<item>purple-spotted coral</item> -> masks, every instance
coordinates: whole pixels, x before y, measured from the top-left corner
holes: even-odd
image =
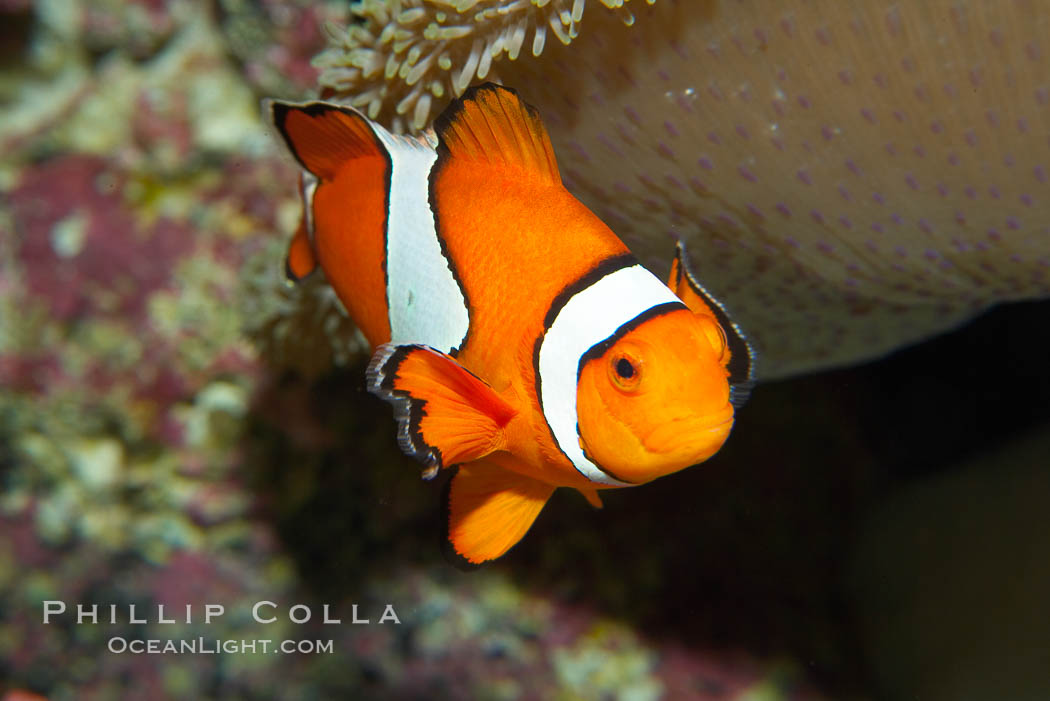
[[[551,133],[565,182],[656,271],[666,271],[675,237],[687,242],[701,278],[724,302],[761,351],[759,374],[765,379],[868,359],[954,326],[998,302],[1046,297],[1050,289],[1050,15],[1030,1],[988,5],[941,0],[906,5],[886,0],[845,4],[827,0],[803,3],[660,0],[653,5],[632,2],[611,12],[581,2],[415,2],[363,2],[357,11],[361,23],[334,34],[333,45],[317,59],[326,91],[359,106],[386,124],[416,129],[470,83],[498,78],[538,107]]]

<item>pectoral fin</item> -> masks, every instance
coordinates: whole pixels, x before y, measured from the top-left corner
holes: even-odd
[[[521,539],[529,529],[554,490],[553,486],[502,468],[491,462],[483,460],[459,466],[448,484],[445,500],[447,515],[447,541],[456,562],[469,568],[501,556]]]
[[[712,317],[716,316],[714,309],[719,307],[717,302],[697,280],[692,272],[684,245],[680,240],[676,245],[675,257],[672,262],[668,285],[675,294],[695,313],[706,314]]]
[[[726,344],[729,352],[727,366],[731,387],[731,401],[736,406],[742,405],[746,400],[754,383],[754,352],[739,326],[732,321],[723,304],[707,291],[692,272],[690,262],[683,243],[679,241],[676,246],[676,254],[672,264],[668,285],[683,302],[695,313],[713,317],[721,327],[726,337]]]
[[[517,412],[488,385],[449,356],[425,345],[384,345],[378,346],[367,371],[368,390],[393,404],[399,425],[399,444],[403,450],[426,464],[425,477],[433,477],[440,468],[475,460],[506,447],[505,426]]]

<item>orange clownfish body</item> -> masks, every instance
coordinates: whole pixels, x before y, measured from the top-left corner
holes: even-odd
[[[557,486],[574,487],[598,507],[597,489],[638,485],[710,458],[723,445],[751,379],[752,353],[740,333],[689,272],[683,248],[679,246],[668,286],[639,265],[616,235],[563,187],[549,138],[537,114],[510,90],[490,84],[468,90],[420,138],[393,135],[352,108],[325,102],[269,103],[273,121],[303,168],[304,219],[289,249],[288,275],[298,280],[319,266],[375,351],[366,376],[370,391],[394,404],[402,449],[424,462],[426,478],[455,465],[446,500],[448,539],[455,553],[474,564],[498,557],[521,539]]]

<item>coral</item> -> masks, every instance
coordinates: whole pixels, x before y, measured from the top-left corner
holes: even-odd
[[[259,117],[252,88],[269,89],[287,64],[317,49],[306,46],[265,66],[267,52],[238,39],[251,35],[230,18],[251,15],[268,37],[302,29],[301,5],[265,4],[263,13],[227,5],[215,21],[192,4],[137,8],[72,3],[66,16],[41,6],[26,63],[0,79],[15,108],[0,129],[6,157],[0,169],[0,227],[14,235],[0,237],[0,603],[0,677],[51,698],[355,696],[537,697],[601,694],[617,685],[649,697],[719,676],[733,692],[767,683],[769,662],[740,667],[717,651],[697,651],[634,632],[617,608],[639,587],[658,587],[660,554],[645,555],[637,579],[599,584],[589,569],[566,582],[598,593],[594,608],[529,585],[527,573],[556,571],[599,543],[587,528],[564,549],[548,536],[524,552],[525,570],[459,575],[439,559],[435,510],[438,491],[419,485],[417,470],[399,453],[386,409],[361,391],[361,340],[320,276],[293,287],[282,278],[282,251],[298,216],[294,165],[283,159]],[[333,639],[333,655],[206,655],[162,657],[109,654],[105,644],[111,638]],[[39,623],[44,599],[169,611],[222,603],[229,613],[219,622],[76,625]],[[285,608],[296,601],[331,605],[346,622],[355,603],[374,620],[388,601],[402,618],[401,626],[292,624]],[[279,621],[263,626],[250,618],[251,605],[260,599],[281,602]],[[307,74],[295,72],[283,86],[302,91]],[[155,29],[132,41],[141,21],[155,21]]]
[[[707,465],[624,494],[610,494],[597,512],[572,495],[557,494],[526,541],[492,567],[464,575],[440,560],[439,485],[420,484],[417,466],[399,453],[388,409],[362,390],[363,344],[320,275],[294,287],[283,280],[282,253],[299,215],[293,162],[283,156],[256,109],[259,92],[304,96],[313,77],[305,58],[321,48],[314,21],[338,16],[338,5],[223,2],[213,16],[193,3],[8,3],[14,14],[36,13],[19,63],[0,74],[0,91],[10,104],[0,135],[0,472],[0,679],[49,698],[583,698],[814,699],[816,684],[845,697],[864,681],[837,579],[856,514],[888,443],[897,449],[884,463],[955,461],[961,402],[948,391],[988,368],[990,425],[1016,424],[1017,392],[1035,392],[1034,406],[1045,407],[1045,385],[1035,381],[1045,345],[1034,344],[1043,312],[998,327],[992,342],[947,366],[939,387],[925,384],[947,362],[942,348],[894,384],[896,364],[875,378],[861,369],[759,387],[724,452]],[[764,54],[740,33],[740,49],[695,5],[662,0],[651,8],[637,1],[619,11],[592,4],[577,24],[571,3],[550,2],[578,35],[564,48],[549,30],[541,57],[529,58],[542,7],[514,4],[531,18],[517,61],[495,60],[491,68],[539,103],[558,142],[567,181],[654,260],[664,252],[666,217],[710,255],[698,257],[705,271],[723,264],[740,302],[765,300],[769,311],[751,311],[772,373],[856,359],[858,326],[843,325],[845,307],[881,320],[898,306],[915,339],[933,328],[912,305],[919,288],[846,300],[837,290],[842,271],[829,263],[851,239],[835,237],[832,253],[814,253],[804,226],[788,233],[800,246],[727,225],[751,181],[715,178],[761,140],[745,104],[740,71],[793,55],[811,18],[796,6],[792,49],[773,36],[782,15],[769,12]],[[105,651],[110,636],[143,639],[256,639],[333,640],[333,654],[118,655]],[[958,302],[976,309],[1005,297],[1041,294],[1035,272],[1009,275],[1003,255],[1038,260],[1039,230],[1018,253],[1018,235],[1004,225],[958,269],[989,264],[984,295],[959,282]],[[150,611],[149,623],[41,625],[41,602],[52,599]],[[792,193],[792,223],[841,194],[808,169],[813,187],[777,176],[788,161],[764,161],[749,172]],[[699,80],[658,34],[688,31],[716,45],[722,70]],[[695,160],[707,189],[687,198],[663,174],[699,138],[713,170]],[[793,111],[778,128],[831,163],[843,137],[805,132]],[[1030,166],[1015,130],[974,133],[989,174],[1002,171],[985,142],[995,133],[1014,156],[1014,173]],[[221,621],[160,624],[154,614],[208,603],[226,606]],[[1011,196],[1035,217],[1044,205],[1033,171],[1031,192],[980,196],[994,216]],[[699,134],[678,122],[679,96],[711,125]],[[943,304],[939,262],[928,262],[929,313]],[[942,197],[916,168],[916,209]],[[253,621],[251,606],[262,599],[278,603],[273,624]],[[908,275],[919,256],[908,247],[885,275]],[[720,4],[722,21],[745,27],[742,3]],[[292,623],[287,608],[301,601],[313,610],[310,623]],[[1033,465],[1041,442],[1003,459]],[[659,72],[681,74],[697,88],[667,87]],[[875,184],[890,167],[855,161]],[[450,61],[468,61],[474,39],[449,51]],[[394,604],[400,625],[377,623],[386,603]],[[611,167],[601,133],[625,155]],[[595,63],[601,43],[624,62]],[[873,352],[903,341],[889,328]],[[820,76],[792,71],[792,79],[812,86]],[[1032,74],[1016,68],[1016,85],[1031,87]],[[679,45],[693,59],[706,54],[683,40]],[[322,623],[325,603],[342,624]],[[379,115],[396,113],[391,91]],[[351,624],[354,604],[370,625]],[[810,306],[770,320],[801,300]],[[768,278],[787,270],[798,284]],[[624,68],[594,80],[603,65]],[[378,4],[353,7],[378,17]],[[828,11],[833,37],[841,16]],[[936,640],[932,626],[914,641]],[[829,338],[843,345],[821,356]],[[990,482],[974,492],[999,495]]]
[[[288,98],[306,98],[315,95],[319,70],[312,65],[313,54],[323,41],[322,28],[327,24],[338,25],[346,23],[348,3],[335,1],[315,2],[308,0],[266,0],[258,3],[235,0],[223,0],[215,4],[219,13],[218,24],[226,40],[227,48],[240,64],[243,78],[262,96],[278,95]]]
[[[1050,117],[1050,66],[1045,59],[1050,17],[1034,3],[1014,2],[998,12],[945,0],[908,7],[885,0],[856,6],[826,1],[785,5],[766,1],[723,3],[660,0],[651,7],[632,2],[632,27],[605,11],[588,10],[571,45],[550,42],[538,58],[523,49],[516,61],[502,60],[484,76],[481,63],[520,34],[519,13],[533,13],[530,27],[574,17],[565,6],[509,2],[481,28],[464,23],[463,37],[428,40],[432,19],[445,3],[393,4],[399,14],[370,2],[362,6],[365,23],[332,38],[332,47],[317,59],[335,96],[366,107],[389,124],[418,127],[470,81],[498,78],[536,105],[548,125],[566,185],[606,221],[654,271],[666,271],[676,237],[687,242],[705,285],[718,294],[760,350],[758,372],[765,379],[866,360],[957,325],[998,302],[1045,297],[1050,290],[1046,139]],[[430,75],[438,75],[440,90],[430,93]]]
[[[126,182],[100,159],[76,156],[47,162],[24,171],[20,184],[12,191],[13,215],[22,242],[19,255],[29,298],[45,301],[49,317],[66,322],[79,316],[100,313],[125,318],[140,318],[149,295],[170,282],[169,261],[187,253],[191,238],[186,230],[167,221],[161,222],[144,237],[134,225],[132,214],[120,205]]]
[[[433,100],[460,96],[472,81],[498,78],[492,66],[505,57],[515,61],[524,49],[527,55],[541,56],[548,41],[548,29],[552,38],[567,46],[577,37],[584,18],[585,0],[517,0],[509,3],[497,0],[366,0],[353,7],[353,21],[343,29],[333,25],[328,28],[332,46],[314,61],[322,70],[319,80],[321,87],[340,96],[369,114],[401,131],[405,120],[412,130],[420,130],[431,120]],[[635,17],[623,0],[599,0],[628,25]]]
[[[242,270],[242,286],[238,298],[241,302],[240,315],[245,321],[245,330],[272,367],[290,368],[310,378],[317,377],[334,366],[345,366],[367,350],[367,343],[350,318],[320,270],[298,284],[293,284],[285,278],[283,268],[274,263],[283,260],[287,245],[285,239],[274,239],[249,259]]]
[[[625,701],[631,700],[646,701],[658,699],[663,695],[663,685],[651,674],[655,658],[649,651],[639,647],[631,632],[618,626],[605,624],[596,626],[581,636],[574,646],[557,648],[553,652],[553,665],[558,679],[570,693],[582,696],[597,696]]]

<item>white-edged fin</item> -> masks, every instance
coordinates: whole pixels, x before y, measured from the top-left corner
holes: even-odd
[[[464,368],[451,357],[427,346],[383,344],[378,346],[365,374],[369,391],[393,405],[398,425],[398,441],[402,450],[425,464],[424,478],[431,478],[443,467],[476,460],[506,446],[504,427],[516,413],[487,383]]]
[[[584,277],[582,286],[570,286],[570,296],[557,298],[547,318],[547,329],[539,345],[537,356],[537,392],[545,418],[557,445],[579,472],[593,482],[619,487],[632,485],[612,476],[588,458],[579,442],[577,407],[577,386],[581,359],[594,347],[605,342],[640,317],[658,309],[685,309],[684,304],[658,279],[628,256],[611,259]]]
[[[689,289],[710,311],[724,331],[731,357],[727,365],[730,385],[730,400],[734,407],[740,407],[746,402],[755,383],[755,370],[757,357],[754,349],[737,323],[733,321],[725,305],[707,290],[698,280],[691,267],[691,262],[683,242],[679,240],[676,245],[675,261],[672,267],[672,286],[680,290],[684,281]]]
[[[394,386],[398,366],[401,360],[398,356],[399,346],[392,344],[383,344],[376,348],[366,370],[366,384],[368,391],[391,404],[394,410],[394,417],[398,425],[397,439],[399,446],[405,454],[415,458],[425,465],[423,475],[424,479],[431,479],[436,476],[441,466],[440,454],[424,441],[418,429],[424,403],[420,400],[414,400],[408,392],[398,391]]]

